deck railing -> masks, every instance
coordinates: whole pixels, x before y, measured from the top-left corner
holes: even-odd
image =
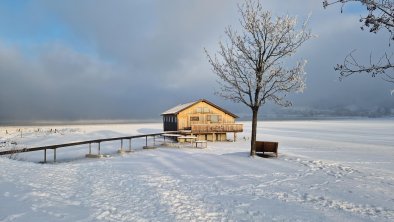
[[[191,129],[192,133],[198,134],[199,133],[216,133],[235,132],[243,132],[243,124],[195,124],[191,126]]]

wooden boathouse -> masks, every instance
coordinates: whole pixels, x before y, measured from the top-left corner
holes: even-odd
[[[196,101],[178,105],[162,113],[163,121],[164,131],[177,131],[185,135],[191,135],[196,136],[198,140],[221,141],[227,141],[227,133],[233,133],[234,137],[233,137],[236,141],[236,132],[243,132],[243,124],[235,124],[235,120],[238,116],[224,109],[205,99],[201,99]]]

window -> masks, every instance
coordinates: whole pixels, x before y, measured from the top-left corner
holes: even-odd
[[[210,111],[211,110],[207,107],[198,107],[195,109],[196,113],[209,113]]]
[[[166,122],[171,123],[173,121],[173,117],[171,116],[166,116]]]
[[[216,123],[221,121],[221,116],[219,115],[207,115],[207,121],[209,121],[213,123]]]
[[[194,117],[190,117],[190,121],[199,121],[199,117],[197,116],[192,116]]]

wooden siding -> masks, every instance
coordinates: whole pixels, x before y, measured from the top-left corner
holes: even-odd
[[[199,124],[231,124],[235,122],[235,118],[216,108],[202,101],[197,103],[190,107],[180,112],[177,117],[178,121],[178,130],[188,130],[192,129],[192,125]],[[217,122],[214,120],[218,120]]]

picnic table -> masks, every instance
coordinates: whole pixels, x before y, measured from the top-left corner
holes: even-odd
[[[208,147],[207,146],[207,141],[205,140],[201,140],[193,142],[195,143],[195,147],[197,148],[199,143],[201,146],[199,147],[204,148]]]
[[[182,136],[181,134],[173,134],[167,133],[169,134],[162,134],[162,135],[164,139],[164,143],[166,141],[166,137],[173,138],[178,138]]]
[[[179,138],[178,136],[178,141],[181,142],[187,142],[187,140],[190,140],[190,143],[193,144],[193,142],[198,138],[195,136],[180,136]]]
[[[179,134],[162,134],[162,136],[167,137],[180,137],[184,135]]]

